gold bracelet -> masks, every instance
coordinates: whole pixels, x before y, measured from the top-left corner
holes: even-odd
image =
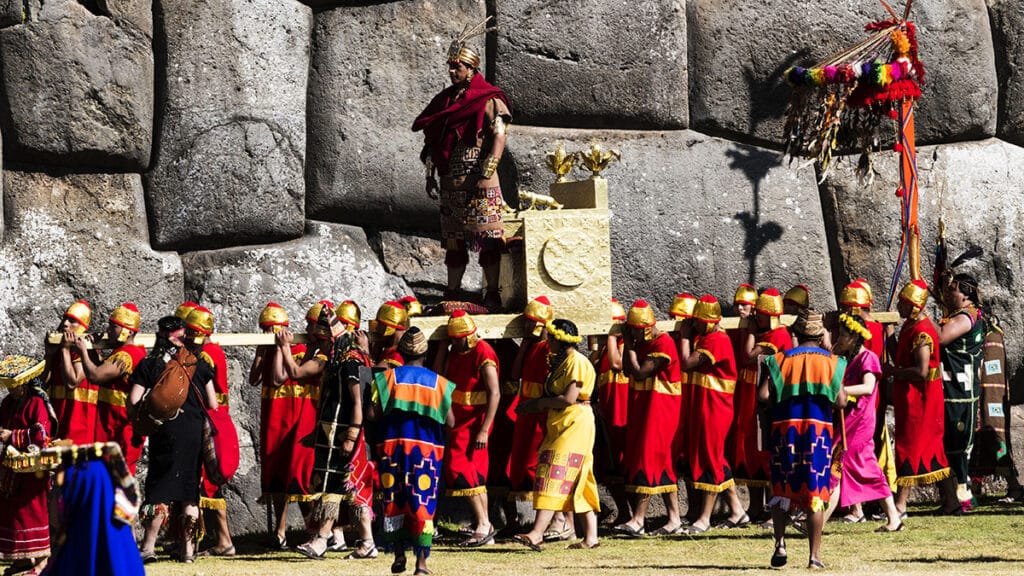
[[[485,179],[490,179],[494,174],[498,166],[500,160],[496,157],[492,156],[488,156],[484,163],[482,171],[482,177]]]

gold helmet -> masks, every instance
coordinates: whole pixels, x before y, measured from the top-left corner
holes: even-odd
[[[525,317],[538,323],[545,324],[554,319],[552,305],[547,297],[542,295],[535,298],[526,304],[523,314]]]
[[[929,294],[928,286],[924,280],[917,279],[907,283],[900,292],[899,299],[912,305],[915,309],[920,310],[926,306],[928,300]]]
[[[454,339],[467,337],[477,332],[477,327],[471,316],[470,316],[463,310],[456,310],[450,316],[447,323],[447,333],[449,338]]]
[[[809,298],[810,300],[809,288],[803,284],[798,284],[789,289],[785,294],[783,298],[783,303],[789,302],[801,308],[807,308],[810,304]]]
[[[866,279],[862,278],[859,278],[853,281],[856,283],[859,283],[864,289],[867,293],[869,304],[873,304],[873,296],[872,289],[870,285]]]
[[[174,315],[175,316],[182,320],[186,320],[190,312],[198,306],[198,304],[192,301],[185,301],[175,310]]]
[[[346,330],[350,331],[358,329],[361,321],[361,311],[358,305],[353,300],[346,300],[337,305],[335,310],[335,314],[340,321],[346,325]]]
[[[83,333],[89,328],[92,313],[91,308],[87,301],[83,299],[77,301],[69,306],[63,316],[73,320],[80,325],[78,332]]]
[[[626,321],[626,311],[618,300],[612,297],[611,302],[612,321],[615,323],[622,323]]]
[[[394,301],[388,301],[381,305],[377,312],[375,320],[375,326],[370,328],[386,337],[394,335],[397,330],[405,330],[409,325],[408,313],[405,308],[400,302]],[[383,331],[374,330],[377,326],[383,326]]]
[[[779,318],[783,312],[783,299],[778,290],[774,288],[767,288],[758,296],[755,306],[755,310],[758,315],[769,318],[769,329],[776,329],[779,325]]]
[[[261,328],[268,328],[273,327],[276,332],[279,327],[288,326],[289,320],[287,313],[280,305],[274,302],[269,302],[260,314],[258,323]]]
[[[708,325],[714,325],[719,323],[722,317],[721,306],[715,297],[705,293],[697,302],[694,309],[693,317],[697,320]]]
[[[207,336],[213,333],[214,327],[214,318],[213,313],[208,309],[198,305],[189,312],[188,316],[185,320],[186,327]]]
[[[670,316],[679,319],[684,319],[692,317],[695,306],[697,302],[697,298],[689,293],[680,293],[675,296],[669,312]]]
[[[136,304],[127,301],[115,309],[110,316],[109,321],[114,324],[131,331],[138,332],[140,328],[141,320],[140,314]]]
[[[319,301],[308,309],[306,316],[307,321],[315,323],[319,320],[323,307],[327,307],[333,310],[334,306],[332,302],[329,300],[324,299]]]
[[[399,301],[405,308],[409,317],[419,316],[423,314],[423,309],[421,303],[417,300],[415,296],[407,295],[400,299]]]
[[[736,291],[733,301],[734,305],[743,304],[755,306],[758,295],[756,288],[752,284],[743,283],[745,284],[740,284]]]
[[[856,281],[846,285],[840,293],[839,303],[841,307],[850,308],[855,314],[859,314],[859,310],[869,308],[871,303],[868,292],[860,282]]]
[[[639,299],[633,303],[628,313],[626,322],[629,327],[634,328],[643,329],[644,337],[645,342],[653,339],[653,329],[656,324],[656,319],[653,310],[645,300]]]

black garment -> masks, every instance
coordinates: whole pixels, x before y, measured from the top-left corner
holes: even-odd
[[[163,424],[149,438],[149,465],[145,488],[145,504],[167,504],[173,502],[199,502],[200,488],[202,435],[205,405],[196,390],[203,391],[206,383],[215,377],[215,368],[201,358],[198,363],[181,413],[174,419]],[[154,351],[140,362],[129,380],[150,389],[161,375],[172,354]]]
[[[311,491],[332,494],[346,494],[345,486],[350,472],[348,468],[352,457],[343,455],[341,448],[348,434],[354,407],[354,399],[351,392],[351,382],[360,380],[360,368],[369,365],[365,354],[355,351],[336,350],[325,369],[319,395],[314,447],[314,463],[310,486]]]

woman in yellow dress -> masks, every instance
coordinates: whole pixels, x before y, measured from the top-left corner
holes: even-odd
[[[596,435],[595,418],[590,402],[595,383],[595,373],[592,363],[575,348],[581,340],[576,326],[569,320],[557,319],[547,323],[547,339],[551,354],[549,358],[549,375],[545,385],[544,396],[520,404],[516,411],[522,413],[547,411],[546,431],[543,443],[539,446],[534,491],[534,507],[537,512],[532,531],[515,536],[516,541],[539,552],[544,533],[556,511],[573,512],[583,518],[584,538],[568,547],[576,549],[588,549],[598,546],[596,513],[600,510],[597,485],[593,468],[593,449]]]

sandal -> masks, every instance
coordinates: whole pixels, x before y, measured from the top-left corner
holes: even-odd
[[[575,537],[575,531],[574,526],[572,526],[567,522],[565,522],[561,530],[550,529],[544,532],[543,537],[543,542],[550,542],[570,540]]]
[[[681,533],[689,535],[696,535],[704,533],[708,531],[711,527],[703,528],[694,524],[693,524],[681,529]]]
[[[583,540],[571,544],[566,548],[572,550],[583,549],[583,550],[596,548],[600,546],[600,542],[595,543],[592,545],[587,545]]]
[[[266,545],[269,550],[287,550],[288,548],[287,541],[286,537],[277,536],[276,534],[272,534],[268,539]]]
[[[140,557],[144,564],[151,563],[157,560],[157,557],[155,551],[152,550],[148,551],[140,551]]]
[[[396,556],[392,564],[390,569],[392,574],[399,574],[405,572],[407,565],[407,561],[406,556],[404,553],[400,556]]]
[[[690,526],[684,527],[681,523],[670,529],[667,524],[659,528],[651,533],[652,536],[664,536],[682,534]]]
[[[230,557],[236,555],[236,550],[234,545],[232,545],[227,548],[220,550],[218,550],[214,547],[206,549],[198,554],[199,557],[207,557],[211,556],[218,557]]]
[[[324,560],[326,552],[326,538],[320,536],[316,536],[311,540],[294,548],[294,550],[310,559],[319,560]],[[314,544],[322,539],[325,543],[325,546],[323,550],[319,552],[316,551]]]
[[[378,557],[379,553],[377,548],[372,540],[360,540],[356,549],[344,558],[347,559],[374,559]]]
[[[643,538],[646,534],[645,527],[635,528],[627,523],[624,523],[613,527],[612,532],[632,538]]]
[[[904,530],[905,524],[901,521],[897,528],[893,529],[889,529],[887,525],[882,525],[873,532],[880,533],[885,533],[898,532]]]
[[[725,520],[716,526],[717,529],[730,529],[743,528],[749,525],[751,521],[748,514],[744,513],[742,517],[737,521],[732,521],[728,519]]]
[[[333,533],[327,540],[327,551],[331,551],[335,552],[347,550],[347,546],[343,538],[341,539],[337,538]]]
[[[785,566],[788,560],[785,544],[784,542],[776,545],[775,552],[771,558],[770,565],[777,568]]]
[[[859,523],[866,522],[866,518],[863,515],[859,517],[855,517],[845,516],[840,518],[840,522],[844,524],[855,524]]]
[[[535,552],[542,552],[542,547],[538,543],[534,543],[526,534],[518,534],[513,537],[513,541],[523,545]]]
[[[489,544],[493,544],[496,535],[496,531],[493,526],[487,534],[473,533],[469,538],[458,544],[459,547],[473,548],[480,547]]]
[[[430,570],[425,568],[417,568],[414,572],[414,576],[428,576],[432,574],[434,573]]]
[[[820,560],[810,560],[807,568],[810,570],[816,570],[825,569],[826,567]]]

